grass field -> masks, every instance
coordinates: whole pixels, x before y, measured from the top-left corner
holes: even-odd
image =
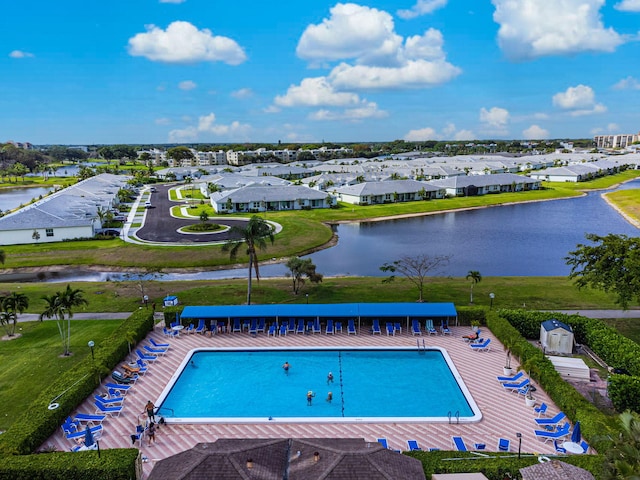
[[[607,199],[618,208],[626,215],[636,222],[640,223],[640,190],[635,189],[631,190],[623,190],[612,192],[606,194]]]

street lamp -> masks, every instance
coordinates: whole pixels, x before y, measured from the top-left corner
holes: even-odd
[[[489,295],[490,299],[490,310],[491,310],[493,305],[493,301],[495,297],[495,294],[494,293],[490,293]]]
[[[518,459],[520,459],[521,455],[522,433],[516,433],[516,437],[517,437],[519,441],[518,448]]]
[[[94,345],[96,344],[92,340],[88,342],[88,346],[90,347],[92,356],[92,360],[95,360],[94,353]]]
[[[309,301],[309,295],[307,292],[306,297],[306,302],[308,305]]]

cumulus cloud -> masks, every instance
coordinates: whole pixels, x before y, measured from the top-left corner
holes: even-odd
[[[198,139],[201,135],[208,136],[222,137],[229,140],[248,140],[252,129],[250,125],[234,121],[228,125],[216,123],[216,117],[214,113],[199,117],[197,126],[188,126],[182,129],[176,129],[169,132],[169,142],[183,142]]]
[[[596,127],[590,130],[590,134],[593,135],[599,135],[605,133],[603,132],[610,133],[618,133],[620,132],[620,128],[618,124],[614,123],[610,123],[604,128],[600,127]]]
[[[497,134],[503,134],[507,132],[507,127],[510,117],[508,110],[498,107],[493,107],[488,110],[483,107],[480,111],[480,121],[482,122],[484,130]]]
[[[615,5],[614,4],[614,8],[620,11],[633,12],[640,12],[640,0],[623,0]]]
[[[640,90],[640,82],[632,76],[629,76],[616,83],[613,87],[613,89],[618,90]]]
[[[494,21],[499,24],[498,41],[500,47],[508,58],[514,60],[526,60],[544,56],[572,54],[588,51],[595,52],[611,52],[627,40],[612,29],[604,27],[599,11],[606,0],[491,0],[495,7]]]
[[[595,97],[595,93],[591,87],[583,85],[579,85],[575,87],[570,87],[564,92],[559,92],[552,97],[553,105],[567,111],[573,116],[581,116],[596,113],[604,113],[607,109],[602,103],[596,103]]]
[[[237,65],[246,61],[246,55],[243,49],[232,39],[222,36],[216,36],[208,29],[199,30],[189,22],[181,21],[172,22],[165,31],[154,25],[148,25],[146,33],[140,33],[129,39],[128,48],[129,54],[133,56],[142,56],[150,60],[168,63],[193,63],[206,61],[210,62],[219,61],[232,65]]]
[[[337,92],[326,77],[315,77],[303,79],[300,85],[291,85],[288,89],[286,95],[280,95],[275,97],[274,102],[277,106],[285,107],[304,106],[341,106],[356,105],[362,102],[360,98],[356,93],[342,92]]]
[[[309,118],[313,120],[323,121],[332,120],[346,120],[357,121],[369,118],[385,118],[388,114],[385,110],[379,110],[376,102],[369,102],[358,107],[345,109],[341,111],[333,111],[325,109],[322,109],[311,114]]]
[[[445,6],[448,0],[416,0],[418,2],[409,9],[402,9],[397,11],[398,16],[404,19],[411,19],[420,16],[432,13],[434,11]]]
[[[197,87],[196,83],[190,80],[185,80],[187,81],[183,81],[178,84],[178,88],[182,90],[187,91],[195,89]]]
[[[535,140],[546,139],[549,135],[549,131],[535,124],[522,131],[523,138],[528,139]]]
[[[30,58],[34,57],[34,54],[27,52],[19,50],[14,50],[9,53],[9,57],[18,59],[19,58]]]
[[[232,92],[230,94],[233,98],[240,99],[244,99],[249,98],[253,96],[253,92],[251,88],[242,88]]]
[[[447,123],[440,132],[431,127],[426,127],[419,129],[410,130],[403,138],[406,141],[411,141],[415,142],[431,140],[454,140],[458,141],[471,140],[475,138],[475,134],[469,130],[458,130],[454,123]]]

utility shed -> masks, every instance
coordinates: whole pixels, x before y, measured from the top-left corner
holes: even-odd
[[[579,380],[590,381],[590,371],[588,367],[581,358],[577,358],[553,356],[546,356],[552,363],[557,372],[564,378],[579,379]]]
[[[540,342],[546,353],[571,354],[573,349],[574,336],[571,327],[555,319],[550,319],[541,323],[540,334]]]

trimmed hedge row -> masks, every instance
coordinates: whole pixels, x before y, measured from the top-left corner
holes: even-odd
[[[458,315],[458,325],[486,325],[486,312],[484,308],[474,307],[456,307]]]
[[[559,408],[573,421],[580,420],[583,434],[592,444],[597,451],[606,451],[610,444],[605,434],[615,432],[617,428],[616,418],[609,417],[601,412],[570,385],[563,380],[550,361],[546,357],[543,352],[520,335],[519,327],[526,333],[536,331],[536,339],[539,332],[540,322],[555,316],[548,313],[519,310],[500,310],[494,314],[489,314],[487,323],[493,334],[501,341],[510,347],[512,353],[519,358],[521,364],[535,365],[535,370],[530,371],[530,375],[541,386]],[[538,324],[536,329],[533,324]]]
[[[490,457],[480,457],[469,452],[449,452],[445,451],[423,452],[412,451],[414,452],[405,452],[405,455],[416,458],[422,462],[426,478],[430,478],[434,474],[441,474],[473,472],[481,472],[490,480],[502,480],[506,478],[521,479],[519,469],[539,463],[538,456],[523,456],[519,459],[513,454],[489,453]],[[602,478],[603,455],[573,455],[561,457],[562,461],[585,469],[593,473],[597,479]]]
[[[4,454],[27,455],[33,452],[48,439],[78,405],[84,401],[99,385],[101,380],[128,354],[130,345],[143,339],[154,326],[153,313],[149,310],[137,310],[121,324],[102,345],[97,346],[94,351],[95,361],[82,363],[73,368],[62,378],[55,379],[32,403],[25,408],[24,412],[0,438],[0,452]],[[58,408],[49,409],[49,405],[54,402],[58,404]]]
[[[135,472],[140,468],[138,460],[139,451],[135,449],[110,449],[100,451],[100,458],[97,451],[70,453],[55,452],[42,454],[0,457],[0,479],[23,480],[84,480],[88,479],[111,480],[129,480],[140,478]]]

